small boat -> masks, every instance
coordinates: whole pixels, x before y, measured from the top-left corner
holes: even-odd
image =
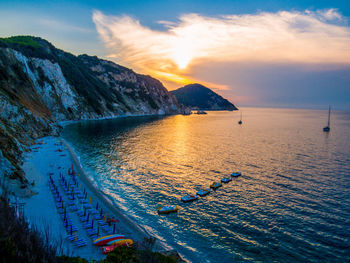
[[[328,118],[328,125],[325,127],[323,129],[324,132],[329,132],[330,130],[330,118],[331,108],[329,105]]]
[[[223,183],[228,183],[232,181],[232,178],[230,177],[226,177],[228,178],[222,178],[221,181]]]
[[[181,200],[184,202],[190,202],[198,199],[198,196],[196,195],[188,194],[188,195],[181,197]]]
[[[123,246],[131,246],[133,243],[134,242],[130,239],[125,239],[117,241],[112,245],[106,246],[105,246],[101,248],[103,254],[107,254],[113,251],[116,247]]]
[[[114,234],[112,235],[104,236],[97,239],[93,241],[93,244],[96,246],[103,246],[107,244],[109,242],[113,241],[117,241],[119,239],[125,239],[125,236],[123,235],[118,234]]]
[[[239,125],[243,124],[242,123],[242,112],[241,110],[240,120],[238,122]]]
[[[241,172],[235,172],[231,174],[231,177],[237,177],[241,176]]]
[[[222,186],[222,184],[218,182],[213,182],[210,186],[210,188],[213,188],[215,190]]]
[[[157,210],[159,214],[167,214],[175,212],[178,212],[179,208],[177,205],[166,205],[168,206],[163,206],[158,208]]]
[[[212,191],[209,189],[201,189],[197,192],[197,196],[198,195],[202,197],[207,195]]]

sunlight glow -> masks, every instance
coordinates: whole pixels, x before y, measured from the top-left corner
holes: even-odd
[[[142,72],[164,77],[164,79],[183,84],[188,82],[191,68],[202,63],[228,62],[237,63],[243,62],[284,63],[350,64],[350,29],[346,24],[345,19],[334,9],[299,12],[295,11],[282,11],[275,13],[262,13],[242,15],[231,15],[216,17],[207,17],[196,14],[186,14],[179,17],[179,22],[175,23],[164,21],[159,22],[165,26],[165,31],[153,30],[140,24],[140,22],[128,16],[108,16],[99,11],[93,11],[93,21],[102,40],[112,52],[110,57],[114,57],[116,62],[124,64]]]

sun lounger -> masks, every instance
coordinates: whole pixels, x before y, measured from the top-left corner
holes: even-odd
[[[86,231],[89,237],[90,236],[97,236],[97,232],[98,232],[97,228],[89,228],[91,229],[87,229]]]
[[[87,242],[83,240],[78,240],[80,241],[74,241],[74,245],[77,247],[79,247],[86,246]]]
[[[87,229],[92,228],[93,227],[93,223],[91,222],[85,222],[83,225],[84,228]]]
[[[101,226],[101,229],[105,232],[109,234],[113,234],[113,228],[107,225],[103,226]]]
[[[84,212],[85,211],[81,210],[77,212],[77,214],[79,217],[83,217],[84,216]]]
[[[89,204],[85,204],[83,205],[84,209],[88,209],[88,210],[92,209],[92,206]]]
[[[68,206],[71,206],[75,205],[75,201],[74,200],[70,200],[68,201],[67,202]]]
[[[104,220],[104,215],[102,215],[99,213],[100,214],[95,214],[94,217],[96,220],[100,220],[104,221],[103,218]]]
[[[87,204],[88,201],[85,199],[81,199],[78,201],[82,204]]]
[[[74,211],[78,211],[78,207],[76,205],[72,205],[71,207],[70,205],[70,209],[69,207],[70,211],[76,212]]]
[[[95,210],[97,209],[92,208],[90,211],[90,214],[93,215],[99,215],[99,211]]]
[[[87,222],[88,220],[88,216],[81,216],[83,217],[79,217],[81,222]]]

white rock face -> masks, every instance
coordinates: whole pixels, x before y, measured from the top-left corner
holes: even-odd
[[[41,95],[41,97],[46,105],[50,110],[57,120],[62,120],[66,119],[66,115],[61,111],[70,109],[73,113],[78,111],[78,104],[76,100],[76,96],[71,87],[67,82],[61,70],[60,66],[56,63],[52,63],[51,61],[37,58],[29,58],[14,50],[12,50],[13,54],[16,58],[23,66],[23,70],[27,73],[30,78],[37,93]],[[39,69],[41,70],[46,78],[45,80],[40,79]],[[32,63],[36,69],[32,70],[28,63]],[[40,85],[41,82],[44,85]]]
[[[69,107],[74,108],[77,104],[76,100],[76,96],[72,90],[72,88],[67,82],[63,74],[59,65],[48,60],[44,60],[36,58],[34,58],[35,65],[38,67],[41,67],[46,77],[52,82],[53,86],[53,87],[48,83],[46,83],[47,85],[52,87],[55,91],[57,95],[61,100],[62,104],[65,108],[66,109]],[[49,87],[46,88],[50,89]]]

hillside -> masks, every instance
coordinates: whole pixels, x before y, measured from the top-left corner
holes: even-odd
[[[180,103],[193,109],[210,110],[237,110],[237,108],[230,102],[208,88],[200,84],[190,84],[178,89],[171,92],[177,99]]]
[[[176,98],[166,90],[162,83],[152,77],[138,74],[129,69],[108,61],[86,55],[76,56],[56,48],[46,40],[37,37],[25,36],[17,36],[8,38],[0,38],[0,167],[0,177],[5,174],[21,179],[24,187],[27,183],[20,168],[23,152],[28,150],[28,146],[33,143],[34,139],[44,136],[58,134],[60,129],[59,121],[112,117],[123,115],[144,114],[172,114],[185,113],[186,108],[177,102]]]

